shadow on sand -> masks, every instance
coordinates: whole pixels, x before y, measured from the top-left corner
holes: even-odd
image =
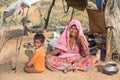
[[[33,55],[33,51],[28,49],[25,50],[25,54],[29,59],[30,60],[31,59]]]

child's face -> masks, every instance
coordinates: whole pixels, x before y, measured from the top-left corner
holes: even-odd
[[[41,47],[42,44],[40,40],[39,39],[35,39],[34,41],[34,45],[36,49]]]

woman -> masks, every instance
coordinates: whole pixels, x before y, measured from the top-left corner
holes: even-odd
[[[88,43],[83,33],[83,29],[81,23],[77,20],[72,20],[67,26],[63,33],[59,39],[55,47],[54,51],[53,51],[49,54],[47,55],[46,64],[49,69],[53,71],[60,70],[64,71],[71,70],[77,70],[88,71],[93,65],[95,60],[95,56],[90,56],[89,48],[88,47]]]

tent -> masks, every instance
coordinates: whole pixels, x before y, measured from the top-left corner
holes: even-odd
[[[114,42],[115,46],[115,48],[116,52],[120,54],[120,48],[119,50],[120,44],[119,46],[120,41],[119,39],[120,27],[119,23],[120,17],[119,17],[120,15],[118,14],[120,10],[119,11],[120,7],[119,8],[120,1],[118,0],[90,0],[89,1],[91,1],[99,8],[96,10],[92,9],[88,9],[88,5],[88,0],[68,0],[64,0],[67,2],[67,6],[70,7],[72,7],[79,10],[84,11],[86,9],[88,14],[89,20],[89,25],[91,32],[96,33],[101,33],[99,34],[103,33],[106,34],[106,52],[107,56],[106,58],[112,54],[111,50],[111,46],[114,46],[110,44],[112,43],[110,42]],[[27,6],[29,7],[33,4],[41,0],[19,0],[12,5],[13,6],[8,7],[5,11],[10,13],[11,10],[12,13],[10,14],[14,15],[18,14],[22,9],[23,8]],[[47,26],[49,19],[44,19],[46,20],[45,27]],[[51,6],[49,7],[53,7],[55,0],[53,0],[53,2]],[[24,6],[21,7],[21,3],[22,5],[24,2]],[[48,13],[48,17],[49,15],[51,13]],[[112,36],[114,37],[112,40]],[[51,10],[50,8],[49,11]],[[99,18],[96,18],[97,17]]]
[[[10,16],[15,16],[15,15],[18,15],[21,12],[21,10],[23,10],[24,8],[28,7],[28,11],[29,9],[34,4],[42,0],[18,0],[8,7],[4,11],[3,15],[1,16],[1,18],[0,18],[0,28],[1,30],[0,30],[0,36],[1,38],[0,38],[1,45],[0,45],[0,51],[1,51],[2,47],[4,45],[4,42],[5,42],[5,37],[6,37],[6,31],[8,28],[7,26],[5,29],[3,29],[2,24],[3,24],[3,19],[10,17]],[[24,19],[24,22],[22,22],[22,24],[25,30],[27,30],[26,24],[27,24],[27,17],[23,18]],[[26,15],[27,16],[27,14]],[[26,20],[26,21],[25,20]],[[25,23],[26,23],[26,24]],[[23,30],[24,31],[24,30]]]
[[[87,9],[87,11],[89,19],[89,25],[91,32],[96,33],[105,33],[106,35],[106,59],[110,58],[112,54],[112,49],[114,45],[115,50],[119,55],[120,53],[120,48],[119,50],[120,46],[119,44],[120,42],[120,34],[119,36],[120,30],[120,14],[119,16],[120,10],[120,1],[118,0],[88,0],[91,1],[96,4],[96,5],[98,8],[97,10],[93,9],[88,9],[87,6],[87,0],[66,0],[67,4],[67,6],[72,7],[76,9],[84,11],[82,10]]]
[[[120,18],[119,11],[118,0],[108,0],[108,2],[106,4],[106,8],[103,10],[95,10],[91,9],[90,11],[90,9],[88,10],[89,22],[90,30],[94,33],[101,33],[99,34],[103,33],[106,34],[106,55],[107,53],[106,59],[108,59],[111,55],[112,54],[111,50],[111,46],[114,46],[110,44],[112,43],[110,42],[114,42],[115,48],[117,53],[120,54],[120,48],[119,50],[120,46],[119,44],[120,42],[120,34],[119,36],[120,30]],[[72,7],[79,10],[83,10],[82,11],[86,9],[88,4],[87,0],[66,0],[67,4],[68,7]],[[23,3],[24,2],[20,0],[19,0],[12,5],[13,6],[8,7],[5,11],[9,13],[11,12],[11,15],[7,16],[6,18],[12,15],[15,15],[19,13],[19,11],[23,10],[21,9],[27,6],[25,6],[21,7],[20,4],[20,3],[23,4]],[[38,0],[35,1],[36,0],[30,0],[33,1],[33,2],[28,3],[26,2],[30,2],[26,0],[23,0],[26,1],[24,4],[27,4],[28,8],[29,7],[34,3],[38,1]],[[97,17],[99,16],[100,17],[101,15],[102,20],[96,17],[96,13],[97,15]],[[100,20],[101,20],[101,24],[103,25],[98,25],[98,24]],[[91,13],[95,15],[93,16],[91,16],[90,17],[89,12],[91,15]],[[91,18],[92,17],[93,19],[93,17],[95,18],[94,20],[93,22]],[[111,10],[111,6],[114,4],[113,8]],[[97,21],[95,25],[95,20],[96,18],[96,20]],[[20,47],[21,46],[18,46],[18,50]],[[89,0],[92,1],[96,1],[94,0]],[[19,55],[19,50],[18,53]],[[54,1],[56,0],[52,0]],[[19,6],[18,4],[19,2]],[[95,13],[93,12],[97,12]],[[94,29],[95,27],[95,31]],[[22,37],[21,38],[22,40]]]

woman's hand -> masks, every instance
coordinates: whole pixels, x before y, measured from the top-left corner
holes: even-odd
[[[85,54],[85,56],[89,56],[90,54],[90,53],[88,45],[86,45],[85,40],[83,36],[80,35],[79,34],[78,39],[80,42],[83,50]]]
[[[54,55],[51,54],[47,54],[46,58],[48,59]]]
[[[90,51],[88,50],[89,51],[85,51],[86,56],[89,56],[90,55]]]
[[[78,38],[78,40],[82,41],[84,38],[83,36],[79,35]]]
[[[50,57],[55,55],[59,53],[60,51],[60,50],[56,48],[56,49],[51,52],[51,53],[46,56],[46,58],[50,58]]]

